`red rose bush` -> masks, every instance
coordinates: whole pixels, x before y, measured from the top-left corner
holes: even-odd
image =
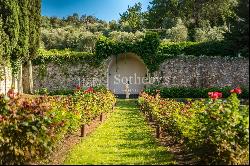
[[[56,144],[68,134],[79,129],[81,125],[90,123],[95,118],[101,114],[111,111],[115,102],[115,97],[111,92],[103,88],[102,88],[95,92],[93,88],[89,88],[85,91],[78,88],[78,89],[73,96],[36,96],[20,95],[11,90],[7,93],[8,97],[0,94],[0,164],[24,164],[32,160],[44,158],[52,151]]]
[[[224,95],[220,92],[209,92],[208,95],[210,99],[201,99],[191,100],[189,99],[185,102],[179,102],[173,99],[161,98],[158,93],[155,97],[144,92],[141,93],[138,100],[141,110],[147,115],[151,115],[156,122],[162,127],[164,131],[170,134],[171,138],[176,140],[176,142],[180,142],[182,140],[187,150],[194,154],[202,161],[206,164],[248,164],[249,144],[249,105],[240,105],[240,101],[237,96],[238,94],[243,93],[239,87],[230,91],[231,95],[225,99],[221,99]]]

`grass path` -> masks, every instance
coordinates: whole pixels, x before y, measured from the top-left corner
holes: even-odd
[[[72,149],[66,157],[64,164],[110,164],[114,165],[119,164],[124,165],[135,164],[139,165],[164,164],[174,164],[172,160],[172,155],[168,153],[166,147],[163,147],[158,144],[152,135],[152,130],[147,124],[144,118],[140,113],[136,105],[136,100],[118,100],[115,112],[99,127],[94,132],[84,139],[77,145]]]

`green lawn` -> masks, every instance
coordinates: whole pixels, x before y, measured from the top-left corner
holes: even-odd
[[[117,106],[115,112],[99,127],[90,135],[84,139],[70,151],[65,160],[63,164],[128,164],[136,164],[140,165],[145,164],[174,164],[171,154],[167,152],[167,148],[159,145],[156,141],[152,135],[152,130],[147,124],[144,118],[141,114],[136,106],[136,100],[118,100]]]

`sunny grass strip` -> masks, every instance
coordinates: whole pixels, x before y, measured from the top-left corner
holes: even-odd
[[[119,100],[115,111],[107,120],[104,124],[101,125],[98,129],[85,139],[82,140],[80,144],[76,145],[69,153],[66,158],[63,164],[141,164],[173,164],[172,157],[167,151],[166,147],[159,146],[152,135],[152,130],[147,124],[144,118],[139,111],[136,106],[135,100]]]

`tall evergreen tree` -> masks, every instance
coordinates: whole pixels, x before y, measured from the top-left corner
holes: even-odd
[[[3,80],[6,73],[6,67],[5,69],[6,63],[10,62],[9,61],[9,56],[7,51],[9,46],[9,42],[8,37],[5,33],[3,29],[3,23],[1,17],[0,19],[0,81]],[[6,94],[6,89],[5,92]]]
[[[20,26],[19,33],[19,39],[17,43],[17,45],[13,52],[21,61],[25,61],[28,59],[29,55],[29,16],[28,5],[29,1],[27,0],[18,0],[18,4],[20,9],[18,20],[19,20],[19,28]]]
[[[138,31],[136,30],[141,30],[143,25],[142,23],[143,19],[143,13],[141,12],[142,8],[142,4],[140,2],[138,3],[137,3],[133,6],[132,7],[128,7],[127,11],[121,14],[120,13],[120,18],[119,22],[122,23],[128,23],[128,25],[132,28],[133,32]]]
[[[19,12],[20,12],[18,4],[18,0],[0,0],[0,17],[2,18],[3,24],[3,29],[5,33],[8,37],[10,45],[9,46],[5,51],[10,54],[11,58],[10,57],[12,64],[12,76],[13,74],[12,81],[12,87],[16,88],[15,87],[15,81],[17,69],[18,56],[15,53],[14,55],[14,51],[17,46],[19,38],[20,25],[19,24]]]
[[[19,8],[17,0],[0,0],[0,16],[2,20],[3,24],[3,26],[2,27],[5,33],[8,37],[10,42],[9,50],[5,50],[7,51],[11,54],[15,48],[17,44],[19,36],[19,29],[20,29],[18,17],[19,15]]]
[[[150,6],[148,7],[148,11],[145,16],[147,21],[146,23],[146,27],[148,28],[159,29],[163,28],[164,21],[167,19],[179,17],[180,15],[180,8],[179,0],[152,0],[154,1],[150,2]]]
[[[29,79],[29,86],[28,91],[29,93],[33,93],[33,85],[32,66],[32,62],[30,61],[36,57],[40,42],[40,35],[41,17],[41,0],[29,0],[29,7],[28,5],[29,13],[29,52],[28,67],[29,75],[28,73]]]
[[[6,61],[10,60],[9,59],[8,49],[9,47],[9,41],[8,37],[5,32],[3,28],[3,22],[0,16],[0,66],[2,66],[6,64]]]
[[[29,36],[29,59],[34,59],[37,53],[38,47],[39,49],[40,35],[41,17],[41,0],[29,0]]]
[[[13,54],[15,54],[19,63],[18,87],[18,91],[22,93],[23,92],[22,85],[22,65],[27,59],[28,61],[29,53],[29,14],[28,5],[29,1],[27,0],[19,0],[18,3],[20,9],[19,16],[19,25],[20,27],[19,40],[18,40],[16,48],[14,50]]]

